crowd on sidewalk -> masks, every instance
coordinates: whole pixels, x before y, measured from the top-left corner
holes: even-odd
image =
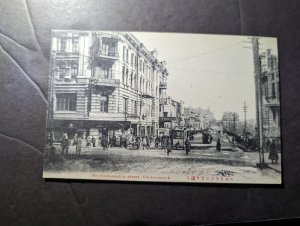
[[[70,146],[75,146],[75,154],[81,154],[82,148],[89,148],[102,147],[103,150],[107,150],[114,147],[135,149],[138,150],[144,150],[152,148],[160,149],[169,155],[172,151],[172,141],[171,136],[165,136],[167,135],[159,136],[123,136],[121,135],[117,137],[115,136],[110,137],[104,135],[101,137],[96,138],[95,136],[88,136],[84,138],[75,134],[73,138],[69,140],[68,134],[64,132],[60,148],[61,146],[61,154],[68,154]],[[186,154],[190,153],[191,145],[188,138],[185,141],[185,146]]]

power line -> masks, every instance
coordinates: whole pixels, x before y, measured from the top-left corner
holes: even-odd
[[[242,42],[239,42],[232,44],[216,49],[211,50],[204,52],[202,52],[202,53],[190,56],[180,59],[172,61],[169,61],[168,64],[177,62],[185,60],[187,60],[201,56],[206,55],[210,53],[216,52],[230,47],[238,45],[242,43],[244,43],[244,41],[240,41]]]

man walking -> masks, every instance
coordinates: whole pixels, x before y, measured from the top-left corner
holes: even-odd
[[[185,146],[186,154],[187,156],[190,151],[191,145],[188,139],[185,140]]]
[[[76,148],[76,154],[80,155],[81,153],[81,149],[82,141],[81,137],[77,137]]]
[[[92,137],[92,141],[93,147],[96,147],[96,139],[93,135]]]

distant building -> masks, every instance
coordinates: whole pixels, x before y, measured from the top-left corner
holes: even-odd
[[[72,134],[80,132],[84,136],[91,135],[99,137],[103,135],[112,136],[117,132],[129,130],[136,135],[153,135],[159,126],[159,105],[161,89],[167,86],[166,80],[168,75],[165,65],[156,58],[156,51],[151,52],[147,50],[139,40],[129,33],[122,32],[54,31],[52,42],[52,56],[51,86],[53,86],[51,114],[54,120],[53,125],[57,133],[68,132],[72,138]]]
[[[239,120],[239,116],[238,113],[234,112],[224,112],[223,115],[222,120],[222,124],[223,128],[224,128],[229,131],[235,133],[237,132],[237,128]]]
[[[189,108],[184,108],[184,113],[185,127],[190,128],[195,128],[196,125],[195,120],[195,115],[196,115],[192,108],[191,108],[187,107]]]
[[[164,93],[161,93],[160,100],[160,107],[159,124],[160,128],[172,128],[185,125],[184,124],[183,113],[183,101],[179,102],[174,100],[169,96],[165,96]]]
[[[280,144],[280,97],[279,82],[278,61],[278,57],[272,53],[273,52],[269,49],[264,52],[264,53],[260,54],[261,70],[262,97],[262,105],[263,127],[263,134],[265,138],[270,138],[270,139],[274,138]]]
[[[189,128],[192,128],[201,130],[206,129],[210,127],[212,122],[216,120],[215,119],[213,113],[208,109],[205,110],[199,107],[195,108],[189,107],[184,109],[184,114],[185,126]]]

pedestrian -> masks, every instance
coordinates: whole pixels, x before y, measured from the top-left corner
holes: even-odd
[[[211,145],[213,138],[211,134],[209,134],[209,135],[209,142]]]
[[[158,148],[159,144],[159,139],[158,135],[155,139],[155,148]]]
[[[119,137],[119,146],[122,147],[123,145],[123,138],[121,134]]]
[[[123,144],[124,148],[126,148],[127,150],[128,144],[127,137],[124,137],[123,140]]]
[[[146,148],[149,149],[150,147],[150,138],[147,136],[145,137],[146,141]]]
[[[161,150],[164,150],[162,151],[166,152],[166,137],[163,135],[161,138]]]
[[[268,153],[270,149],[270,145],[271,143],[269,139],[269,138],[267,138],[266,145],[266,150]]]
[[[112,141],[112,147],[116,147],[117,146],[116,142],[117,144],[116,138],[115,134],[114,136],[113,134]]]
[[[62,145],[61,143],[62,150],[61,154],[67,153],[65,154],[68,155],[69,143],[68,137],[67,133],[65,133],[63,134]]]
[[[278,162],[278,157],[279,159],[278,154],[276,148],[275,139],[272,139],[272,142],[269,147],[270,151],[269,155],[269,159],[272,161],[272,165],[273,164]]]
[[[103,151],[104,150],[106,150],[107,146],[107,139],[105,135],[103,135],[102,142]]]
[[[146,146],[146,139],[144,135],[142,138],[142,150],[144,150]]]
[[[76,154],[80,155],[81,153],[81,149],[82,141],[81,137],[79,137],[77,138],[76,147]]]
[[[185,146],[186,154],[187,156],[190,151],[191,147],[191,145],[188,139],[185,140]]]
[[[140,137],[136,137],[136,141],[137,149],[138,151],[140,149],[141,141]]]
[[[93,135],[92,137],[92,141],[93,147],[96,147],[96,139]]]
[[[77,133],[75,133],[73,141],[73,146],[76,145],[77,141],[78,138]]]
[[[217,139],[216,147],[217,151],[219,151],[220,153],[221,149],[221,145],[220,138]]]
[[[91,146],[91,139],[90,134],[88,137],[87,135],[86,141],[87,139],[86,146],[87,147]]]
[[[166,143],[167,155],[169,155],[169,153],[170,153],[172,149],[170,137],[167,137],[166,139]]]

